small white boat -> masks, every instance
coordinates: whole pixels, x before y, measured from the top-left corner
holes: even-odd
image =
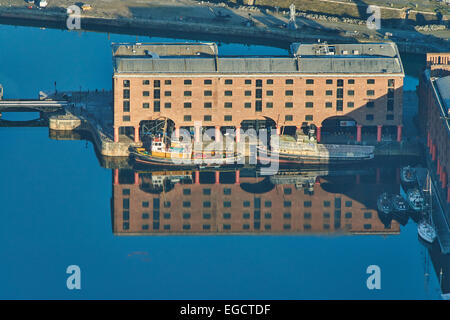
[[[418,234],[420,238],[429,243],[433,243],[436,237],[436,232],[433,226],[429,223],[425,221],[423,221],[419,223],[418,228]]]
[[[39,3],[39,7],[43,8],[47,7],[48,3],[46,0],[41,0]]]

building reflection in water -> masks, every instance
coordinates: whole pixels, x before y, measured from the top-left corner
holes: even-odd
[[[408,221],[385,220],[377,213],[376,204],[378,195],[385,191],[395,193],[399,193],[399,170],[395,168],[372,168],[362,171],[285,171],[273,176],[259,176],[255,170],[219,171],[168,171],[138,172],[130,170],[113,170],[112,222],[114,235],[201,234],[360,234],[400,234],[400,224],[404,224]]]

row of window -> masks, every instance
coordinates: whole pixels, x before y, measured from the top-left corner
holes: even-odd
[[[254,222],[253,227],[255,230],[259,230],[261,228],[261,224],[259,222]],[[202,229],[206,231],[211,230],[211,224],[203,224]],[[159,230],[161,225],[157,222],[154,222],[152,226],[153,226],[153,230]],[[183,224],[182,229],[187,231],[192,229],[190,224]],[[231,230],[231,224],[223,224],[222,227],[223,230]],[[283,230],[291,230],[292,226],[290,224],[283,224]],[[312,226],[309,224],[303,224],[303,230],[311,230]],[[250,224],[242,224],[242,230],[250,230]],[[129,230],[129,223],[124,221],[123,226],[123,230]],[[171,226],[168,224],[163,225],[163,229],[167,231],[171,230]],[[371,224],[364,224],[363,227],[365,230],[369,230],[372,228]],[[331,227],[330,224],[323,224],[323,229],[328,231]],[[264,227],[265,230],[271,230],[272,226],[269,224],[265,224]],[[149,230],[149,225],[147,224],[142,225],[142,230]],[[346,224],[344,228],[348,230],[352,229],[352,224]],[[335,229],[340,229],[340,224],[334,224]]]
[[[130,99],[130,89],[123,89],[123,99]],[[233,90],[224,90],[224,96],[228,97],[233,96]],[[210,90],[204,90],[203,94],[205,97],[209,97],[213,95],[213,92]],[[183,97],[192,97],[192,91],[187,90],[183,92]],[[338,89],[336,93],[337,93],[337,98],[343,98],[343,89]],[[285,96],[294,96],[294,90],[285,90]],[[314,96],[314,90],[305,90],[305,96]],[[366,90],[366,96],[375,96],[375,91],[373,90]],[[258,89],[255,93],[256,98],[262,99],[262,90],[258,91]],[[172,91],[164,91],[164,97],[172,97]],[[155,90],[154,94],[156,99],[160,99],[160,90]],[[347,96],[355,96],[355,91],[353,90],[347,90]],[[252,96],[252,90],[245,90],[244,93],[245,96]],[[325,92],[326,96],[333,96],[333,90],[326,90]],[[150,91],[143,91],[142,93],[143,97],[150,97]],[[273,90],[266,90],[266,96],[273,96]],[[388,97],[393,97],[393,92],[388,91]]]
[[[388,79],[388,87],[395,87],[395,79]],[[158,88],[162,85],[160,80],[153,80],[153,86]],[[337,86],[344,86],[344,79],[336,79]],[[294,85],[294,79],[285,79],[285,84],[290,85]],[[212,85],[212,79],[204,79],[203,82],[204,85]],[[233,85],[233,79],[225,79],[224,83],[227,85]],[[123,87],[130,87],[130,80],[123,80]],[[192,79],[184,79],[184,85],[192,85]],[[262,86],[264,80],[258,79],[255,82],[256,86]],[[274,83],[273,79],[266,79],[265,84],[269,85],[275,84]],[[366,79],[366,84],[375,84],[375,79]],[[172,80],[168,79],[163,81],[165,85],[172,85]],[[245,79],[244,83],[247,85],[250,85],[254,82],[250,79]],[[314,84],[314,79],[306,79],[305,82],[307,84]],[[351,85],[355,84],[355,79],[348,79],[347,84]],[[145,80],[141,81],[143,85],[150,85],[150,80]],[[326,79],[326,84],[332,84],[334,83],[333,79]]]
[[[302,217],[307,220],[312,220],[312,212],[305,212]],[[130,219],[129,211],[123,211],[123,220],[125,221]],[[202,216],[204,220],[210,220],[212,217],[211,213],[203,213]],[[228,220],[232,218],[232,213],[223,213],[222,216],[223,219]],[[371,212],[364,212],[363,215],[364,219],[370,219],[373,217]],[[283,219],[291,219],[293,215],[289,212],[285,212],[283,215]],[[254,211],[254,219],[257,220],[261,219],[260,211]],[[186,220],[191,218],[191,214],[187,212],[182,214],[182,218]],[[247,212],[242,214],[242,219],[251,219],[251,214]],[[268,212],[264,212],[264,219],[272,219],[272,213]],[[153,216],[153,220],[160,220],[159,211],[155,211]],[[332,215],[328,212],[324,212],[322,215],[324,219],[330,219]],[[167,213],[163,213],[163,219],[167,220],[171,219],[171,214],[166,212]],[[346,212],[344,216],[346,220],[352,218],[352,212]],[[150,214],[145,212],[142,215],[142,219],[147,220],[150,218]],[[336,215],[335,215],[338,220],[340,217],[340,212]]]

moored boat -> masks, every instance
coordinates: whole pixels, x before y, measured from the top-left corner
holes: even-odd
[[[398,213],[404,213],[408,211],[409,207],[404,198],[399,195],[393,195],[391,199],[392,200],[393,210]]]
[[[293,165],[298,164],[320,164],[349,163],[370,160],[374,158],[374,146],[327,144],[320,144],[313,142],[297,141],[294,137],[288,136],[279,136],[279,143],[275,144],[271,142],[271,147],[270,151],[264,146],[258,146],[258,159],[260,163],[267,163],[272,160],[281,164]]]
[[[406,196],[406,200],[412,210],[417,211],[423,211],[425,208],[425,199],[422,193],[419,189],[415,188],[407,191]]]
[[[130,157],[137,163],[145,165],[151,165],[163,167],[201,167],[214,166],[212,167],[235,166],[242,163],[242,156],[239,152],[225,150],[221,151],[213,150],[197,150],[191,146],[193,145],[183,144],[178,141],[175,141],[166,143],[167,139],[157,137],[152,139],[151,143],[149,148],[141,147],[130,147]]]
[[[391,199],[387,193],[382,193],[379,197],[377,201],[377,203],[378,211],[386,215],[392,213],[393,209],[393,207]]]
[[[418,224],[418,234],[421,239],[429,243],[433,243],[436,237],[436,232],[433,226],[429,223],[425,221],[423,221]]]

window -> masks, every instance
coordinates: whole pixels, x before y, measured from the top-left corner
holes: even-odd
[[[338,99],[342,99],[343,97],[343,92],[344,92],[342,88],[338,88],[337,91],[337,97]]]
[[[142,203],[142,207],[147,208],[149,207],[149,202],[147,201],[143,201]]]
[[[160,86],[160,80],[154,80],[154,86],[155,88],[159,88]]]
[[[372,218],[372,213],[370,212],[364,212],[364,217],[365,219],[369,219]]]
[[[332,102],[326,102],[325,105],[326,108],[332,108]]]
[[[337,82],[337,87],[343,87],[344,83],[344,80],[340,79],[338,79]]]
[[[283,216],[284,219],[291,219],[292,215],[291,217],[291,213],[284,213]]]
[[[395,85],[395,79],[388,79],[388,87],[394,87]]]
[[[346,201],[345,203],[345,207],[352,207],[352,201]]]
[[[225,82],[226,85],[230,85],[233,84],[233,80],[231,79],[226,79]]]
[[[313,121],[313,115],[305,115],[305,121]]]
[[[251,85],[252,84],[252,80],[248,79],[246,79],[245,82],[246,85]]]
[[[130,116],[126,115],[127,116],[123,116],[123,121],[125,122],[129,122],[130,120]]]
[[[272,206],[272,202],[270,201],[265,201],[265,207],[271,208],[270,207]]]
[[[366,107],[369,108],[374,108],[374,101],[369,101],[366,103]]]
[[[163,229],[164,227],[164,230],[170,230],[170,225],[164,225]]]
[[[251,108],[251,102],[247,102],[245,103],[244,104],[244,108]]]
[[[192,91],[184,91],[184,96],[192,96]]]
[[[123,98],[125,99],[129,99],[130,97],[130,90],[128,89],[124,89],[123,92]]]
[[[348,84],[355,84],[355,80],[353,79],[348,79]]]
[[[143,96],[145,97],[149,97],[150,96],[149,91],[143,91]]]
[[[123,112],[130,112],[130,101],[123,101]]]
[[[293,103],[291,102],[286,102],[285,104],[285,108],[293,108]]]
[[[326,84],[333,84],[333,80],[331,79],[327,79],[326,82]]]
[[[166,102],[164,105],[164,108],[169,109],[171,108],[171,103],[170,102]]]
[[[232,91],[225,91],[224,95],[225,93],[225,96],[232,96]]]
[[[313,96],[314,95],[314,91],[312,90],[306,90],[306,96]]]
[[[261,99],[262,97],[262,89],[256,89],[255,95],[257,99]]]
[[[123,87],[130,87],[130,80],[123,80]]]
[[[212,80],[210,79],[205,79],[204,82],[205,85],[211,85],[212,84]]]
[[[143,85],[149,85],[150,84],[150,80],[144,80],[142,81]]]
[[[369,121],[373,121],[374,119],[374,115],[372,114],[367,114],[366,116],[366,120]]]
[[[212,96],[212,92],[213,91],[208,90],[204,91],[204,96]]]
[[[164,84],[165,82],[165,85],[171,85],[171,80],[165,80]]]
[[[224,201],[223,203],[223,207],[227,208],[231,207],[231,201]]]
[[[332,96],[333,95],[333,91],[331,90],[326,90],[326,96]]]
[[[312,214],[309,212],[305,212],[304,215],[304,219],[307,219],[308,220],[312,218]]]
[[[367,84],[375,84],[375,79],[367,79]]]
[[[354,102],[347,102],[347,107],[349,108],[353,108],[354,106]]]
[[[160,101],[154,101],[154,112],[160,112]]]
[[[251,96],[251,91],[250,90],[246,90],[245,92],[245,96]]]
[[[160,90],[159,89],[155,89],[154,92],[154,99],[159,99],[160,97]]]
[[[171,91],[165,91],[164,94],[166,97],[170,97],[171,95]]]
[[[182,219],[190,219],[191,218],[191,214],[189,213],[183,213],[182,217],[184,218]]]
[[[232,108],[232,102],[225,102],[224,105],[225,108]]]
[[[211,202],[209,201],[204,201],[203,204],[203,208],[210,208],[211,206]]]
[[[164,208],[170,208],[171,206],[171,202],[169,201],[165,201],[164,204]]]
[[[271,219],[272,217],[271,213],[265,213],[264,218],[267,219]]]
[[[232,116],[230,115],[225,115],[224,117],[224,121],[232,121]]]
[[[387,111],[393,111],[394,109],[394,100],[390,99],[387,102]]]
[[[191,207],[191,202],[189,201],[184,201],[183,203],[183,207]]]
[[[207,188],[203,189],[203,195],[211,195],[211,189]]]
[[[164,219],[170,219],[171,218],[171,214],[169,213],[164,213],[163,215]]]
[[[386,120],[394,120],[394,115],[392,114],[387,114],[386,116]]]
[[[224,219],[231,219],[231,213],[224,213],[223,216]]]
[[[191,116],[189,115],[184,115],[184,118],[183,118],[185,122],[188,122],[192,120]]]
[[[231,195],[231,189],[229,188],[224,188],[223,192],[224,194],[225,195]]]
[[[122,195],[130,195],[130,189],[123,189],[122,191]]]
[[[257,81],[256,79],[256,87],[262,87],[262,80],[258,79]]]
[[[305,102],[305,107],[308,108],[313,108],[313,102]]]
[[[350,96],[354,96],[354,90],[348,90],[347,94]]]
[[[306,84],[314,84],[314,80],[312,79],[306,79]]]
[[[286,84],[291,85],[294,83],[293,79],[286,79],[285,82]]]
[[[293,96],[293,90],[286,90],[285,93],[286,96]]]
[[[337,100],[336,103],[336,110],[339,111],[343,111],[343,100]]]
[[[266,84],[271,85],[273,84],[273,79],[267,79],[266,82]]]
[[[208,121],[206,122],[212,121],[212,116],[210,115],[204,115],[204,121]]]
[[[212,103],[210,102],[204,102],[204,108],[212,108]]]
[[[289,195],[292,194],[292,189],[290,188],[284,188],[284,193],[285,195]]]
[[[243,204],[244,207],[250,207],[250,201],[244,201]]]
[[[388,88],[388,99],[393,99],[394,97],[394,89],[392,88]]]
[[[283,206],[286,207],[291,207],[292,205],[291,201],[286,200],[283,202]]]
[[[188,79],[187,79],[185,80],[184,81],[184,85],[191,85],[192,84],[192,80]]]
[[[293,116],[291,115],[285,115],[285,121],[293,121]]]
[[[183,189],[183,195],[191,195],[191,189],[187,188]]]
[[[267,92],[266,90],[266,95],[269,96],[273,96],[273,91],[272,90],[268,90]]]
[[[255,111],[257,112],[261,112],[262,110],[262,102],[261,100],[257,100],[255,104]]]
[[[352,213],[350,212],[346,212],[345,215],[346,220],[347,219],[351,219],[352,217]]]
[[[183,224],[183,228],[182,226],[183,230],[190,230],[191,227],[190,224]]]
[[[191,108],[192,106],[191,102],[185,102],[184,104],[184,108]]]
[[[273,103],[271,102],[267,102],[266,104],[266,108],[273,108]]]
[[[367,96],[374,96],[374,90],[367,90]]]
[[[209,213],[204,213],[203,215],[203,219],[211,219],[211,214]]]
[[[330,207],[331,206],[331,202],[329,201],[324,201],[323,203],[324,207]]]

